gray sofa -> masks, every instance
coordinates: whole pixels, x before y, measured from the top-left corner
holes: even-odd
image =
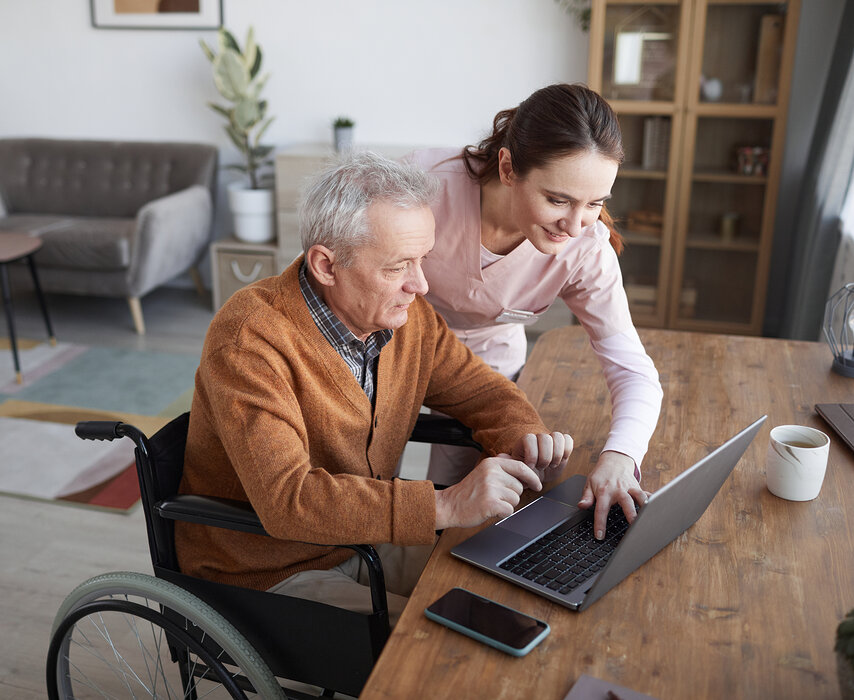
[[[192,143],[124,142],[21,138],[0,140],[0,231],[17,231],[40,237],[44,245],[35,256],[42,288],[50,292],[127,298],[138,334],[145,332],[140,300],[146,293],[190,269],[199,288],[200,281],[195,267],[211,240],[218,149],[211,145]]]

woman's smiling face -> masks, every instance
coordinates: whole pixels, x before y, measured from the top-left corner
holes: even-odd
[[[606,200],[610,198],[618,167],[617,162],[594,151],[587,151],[557,158],[521,177],[513,171],[509,151],[502,149],[499,165],[502,183],[510,187],[511,214],[514,224],[538,251],[548,254],[555,254],[572,238],[580,235],[584,228],[595,223]]]

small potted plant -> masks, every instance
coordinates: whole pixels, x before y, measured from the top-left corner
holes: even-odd
[[[854,700],[854,609],[852,609],[839,624],[836,631],[835,649],[837,658],[837,669],[840,689],[842,700]]]
[[[344,116],[339,116],[333,121],[334,143],[336,151],[341,152],[346,151],[352,148],[354,122],[351,118]]]
[[[223,27],[218,31],[218,53],[200,39],[200,45],[212,65],[215,86],[228,105],[209,103],[210,108],[227,119],[225,130],[229,138],[243,156],[243,162],[225,167],[244,173],[248,181],[235,183],[229,186],[229,203],[234,219],[234,233],[237,238],[251,242],[265,242],[275,238],[274,219],[274,202],[272,186],[272,146],[262,144],[261,139],[274,118],[266,116],[268,102],[261,98],[261,92],[270,74],[261,75],[262,51],[255,41],[253,28],[249,27],[242,51],[233,35]]]

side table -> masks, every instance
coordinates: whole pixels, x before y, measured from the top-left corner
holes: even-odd
[[[20,365],[15,330],[10,282],[6,265],[10,263],[25,259],[29,267],[38,300],[46,325],[51,345],[56,346],[56,341],[49,317],[46,303],[39,283],[36,266],[32,256],[41,248],[42,243],[39,238],[17,233],[5,233],[0,233],[0,282],[14,364],[17,383],[21,384],[23,380]]]

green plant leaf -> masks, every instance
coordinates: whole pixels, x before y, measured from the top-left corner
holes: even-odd
[[[242,56],[244,63],[251,76],[251,69],[255,63],[258,51],[258,47],[255,41],[253,28],[250,26],[248,29],[244,48]]]
[[[231,111],[227,108],[217,104],[211,102],[207,103],[210,108],[223,116],[227,119],[231,120]]]
[[[255,78],[259,71],[261,66],[262,60],[262,50],[258,47],[257,47],[254,60],[252,63],[250,70],[250,77]]]
[[[269,155],[275,148],[271,146],[258,145],[250,149],[253,157],[258,159],[262,159]]]
[[[222,27],[219,32],[220,51],[225,51],[229,49],[233,50],[239,54],[241,53],[239,45],[234,36],[226,29]]]
[[[261,77],[253,80],[250,84],[247,91],[247,96],[257,100],[260,98],[260,94],[270,76],[268,72]]]
[[[246,135],[235,128],[232,124],[228,124],[225,128],[226,132],[235,146],[237,147],[239,151],[245,155],[248,155],[247,150]]]
[[[204,40],[200,39],[199,43],[205,55],[211,63],[213,62],[216,54],[213,51],[206,43]]]
[[[249,83],[248,73],[238,54],[229,48],[217,56],[214,62],[214,82],[221,95],[230,101],[237,102],[246,94]]]
[[[249,131],[260,119],[260,115],[257,101],[246,99],[242,99],[236,104],[233,115],[233,120],[236,127],[242,131]]]
[[[223,167],[225,168],[223,169],[236,171],[244,173],[248,173],[248,169],[247,166],[240,164],[230,164]]]
[[[258,146],[262,137],[271,123],[274,121],[275,117],[268,117],[261,125],[255,136],[254,143],[256,147]]]

